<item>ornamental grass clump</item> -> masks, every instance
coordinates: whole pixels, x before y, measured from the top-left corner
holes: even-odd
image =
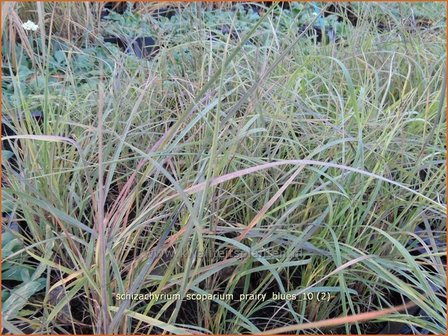
[[[327,4],[292,3],[287,7],[190,3],[168,8],[176,13],[169,18],[154,17],[155,4],[137,3],[132,9],[132,22],[119,28],[121,34],[133,35],[139,26],[158,47],[149,57],[140,57],[103,40],[114,32],[99,3],[5,3],[3,8],[2,121],[9,134],[2,133],[3,266],[21,273],[2,277],[4,333],[92,334],[97,333],[144,334],[335,333],[339,334],[394,333],[446,333],[446,201],[445,142],[446,40],[445,5],[441,3],[355,3],[330,16]]]

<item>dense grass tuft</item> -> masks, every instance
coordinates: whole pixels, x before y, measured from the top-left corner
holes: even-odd
[[[246,334],[263,332],[338,333],[377,333],[386,330],[395,333],[406,324],[411,332],[446,333],[446,263],[445,114],[446,67],[444,3],[414,4],[356,3],[338,19],[334,16],[325,17],[325,24],[333,24],[337,39],[328,36],[317,43],[314,28],[320,21],[309,4],[293,4],[289,10],[270,6],[248,14],[242,5],[176,4],[177,14],[170,19],[151,16],[161,5],[138,3],[133,12],[100,20],[100,3],[4,3],[3,8],[2,120],[10,132],[3,135],[3,187],[2,191],[3,219],[3,327],[10,333],[119,333],[123,334],[186,333]],[[152,34],[158,51],[143,60],[103,40],[108,35],[132,34]],[[191,294],[233,294],[235,299],[186,300],[186,295]],[[150,299],[118,300],[116,294],[153,294]],[[241,294],[267,294],[266,300],[238,300]],[[38,31],[25,31],[20,25],[29,19],[40,25]],[[272,293],[299,295],[296,300],[271,300]],[[311,323],[351,315],[339,322]],[[388,308],[409,304],[398,312]],[[357,16],[355,27],[346,15]]]

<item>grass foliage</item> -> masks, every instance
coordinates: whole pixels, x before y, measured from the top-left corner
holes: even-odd
[[[325,24],[337,24],[338,40],[317,42],[308,36],[317,21],[309,4],[297,4],[289,10],[271,7],[248,18],[228,4],[218,5],[196,3],[179,5],[179,14],[171,19],[150,17],[155,4],[139,4],[128,25],[99,20],[100,3],[6,3],[2,4],[3,97],[3,120],[17,135],[3,138],[3,211],[10,215],[3,218],[3,326],[9,333],[214,333],[223,334],[258,333],[273,330],[306,333],[368,333],[398,322],[407,324],[415,334],[422,330],[440,334],[446,333],[445,208],[445,109],[446,71],[444,3],[417,4],[355,3],[353,9],[359,19],[356,26],[329,18]],[[160,49],[153,58],[139,59],[102,40],[114,28],[142,29],[155,38]],[[191,301],[174,299],[116,300],[116,293],[141,294],[232,294],[268,294],[268,300],[220,300]],[[313,299],[287,301],[270,299],[270,293],[315,294]],[[36,32],[23,30],[20,24],[30,18],[40,26]],[[426,316],[407,314],[418,306]],[[32,115],[38,110],[44,115],[40,123]],[[316,299],[319,293],[328,293],[329,301]],[[365,313],[385,310],[383,314],[366,317]],[[7,279],[5,265],[16,270]],[[412,302],[400,311],[387,309]],[[422,28],[420,17],[430,22]],[[22,229],[10,229],[16,222]],[[228,24],[224,33],[220,22]]]

